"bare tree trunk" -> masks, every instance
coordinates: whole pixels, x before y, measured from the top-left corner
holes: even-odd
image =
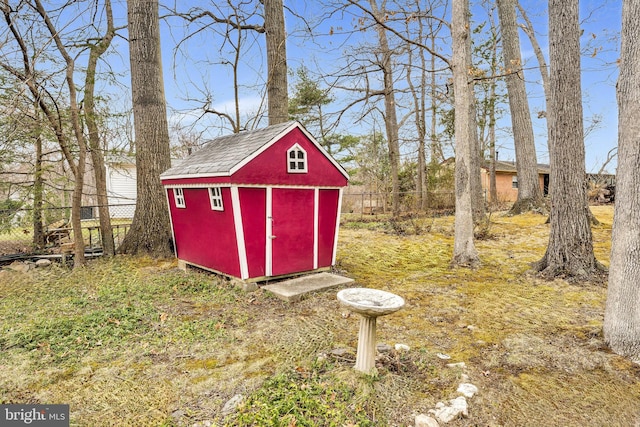
[[[469,5],[468,0],[453,0],[452,7],[452,54],[451,67],[453,74],[456,118],[455,118],[455,224],[453,257],[452,265],[473,266],[479,262],[478,254],[474,246],[473,235],[474,224],[473,219],[472,190],[472,156],[476,155],[469,124],[472,122],[470,105],[473,101],[473,95],[469,81],[470,36]]]
[[[416,87],[412,78],[412,70],[415,66],[413,62],[414,54],[414,50],[409,46],[408,53],[408,60],[406,76],[413,100],[416,131],[416,136],[418,140],[417,175],[416,183],[417,197],[417,205],[419,210],[426,211],[427,207],[427,178],[426,155],[426,140],[427,136],[426,123],[426,102],[428,85],[427,82],[427,68],[426,53],[425,49],[420,48],[417,53],[419,62],[420,82],[419,87]],[[417,21],[418,29],[417,36],[421,41],[425,36],[424,25],[422,20]],[[416,9],[420,12],[420,0],[416,0],[415,5]],[[430,37],[436,37],[432,33]],[[406,21],[408,26],[410,21]],[[431,73],[436,73],[433,69]]]
[[[491,202],[491,206],[494,208],[498,206],[498,202],[496,176],[496,163],[497,159],[496,144],[496,113],[497,95],[496,93],[497,83],[496,79],[492,79],[489,85],[489,91],[490,107],[488,116],[488,137],[490,162],[489,171],[489,198]],[[498,43],[498,37],[496,33],[496,27],[492,21],[492,35],[493,41],[491,61],[491,71],[492,75],[496,75],[498,70],[498,55],[497,51]]]
[[[526,90],[520,50],[520,44],[516,19],[516,0],[497,0],[498,12],[502,34],[503,53],[507,87],[516,155],[516,166],[518,181],[518,198],[510,210],[510,214],[517,214],[538,208],[542,205],[542,198],[539,181],[533,129]]]
[[[33,246],[37,249],[42,249],[45,244],[42,216],[44,187],[43,176],[43,156],[41,132],[38,130],[35,139],[35,144],[36,154],[34,175],[33,198],[33,216],[32,220],[33,228]],[[39,117],[38,105],[36,103],[34,112],[37,122]]]
[[[400,195],[399,172],[399,145],[398,124],[395,100],[395,92],[393,79],[392,56],[387,37],[385,28],[381,25],[376,25],[376,29],[378,36],[381,59],[380,66],[383,73],[385,113],[385,126],[389,151],[390,171],[392,179],[392,214],[395,219],[400,216]],[[378,7],[377,0],[369,0],[372,9],[372,13],[379,19],[382,12]]]
[[[640,82],[637,78],[640,74],[640,46],[637,42],[640,37],[640,5],[637,1],[623,0],[622,15],[620,70],[617,88],[619,118],[618,122],[619,150],[616,184],[616,195],[608,285],[604,324],[604,336],[607,343],[616,352],[640,363],[640,285],[640,229],[640,167],[640,107]]]
[[[496,172],[497,153],[495,143],[496,139],[495,128],[495,110],[492,115],[494,116],[493,121],[494,121],[489,130],[490,158],[489,182],[491,206],[495,208],[499,203],[497,191]]]
[[[64,45],[61,41],[58,33],[39,0],[35,1],[34,7],[45,23],[51,36],[55,43],[58,50],[65,60],[66,81],[69,92],[71,118],[78,145],[77,165],[70,142],[63,128],[61,113],[56,107],[54,112],[43,98],[46,93],[35,79],[31,57],[24,39],[15,25],[13,17],[17,13],[9,5],[7,0],[4,0],[1,5],[5,21],[22,54],[23,62],[23,72],[4,62],[0,65],[25,84],[33,97],[34,101],[45,116],[56,137],[64,157],[75,179],[75,183],[72,200],[72,225],[74,232],[75,253],[74,264],[78,266],[84,264],[84,242],[82,236],[80,214],[86,146],[84,140],[81,127],[77,102],[75,85],[73,81],[74,67],[74,61],[68,54]]]
[[[75,183],[72,195],[72,212],[71,219],[74,237],[74,268],[85,264],[84,243],[84,238],[82,232],[81,213],[87,146],[84,136],[84,130],[81,122],[80,113],[80,106],[78,105],[76,88],[74,80],[75,68],[75,61],[68,52],[60,37],[60,34],[51,21],[40,0],[35,0],[35,7],[45,23],[50,34],[66,64],[65,74],[66,76],[65,80],[69,93],[69,109],[71,117],[72,126],[77,144],[77,164],[73,168]],[[73,165],[73,159],[70,159],[70,165]]]
[[[591,231],[589,221],[589,211],[586,188],[580,67],[579,22],[578,0],[549,0],[549,7],[550,108],[548,116],[550,131],[549,139],[551,172],[550,179],[550,189],[551,203],[549,243],[544,257],[533,266],[545,276],[551,278],[561,274],[586,279],[596,272],[599,266],[594,256]]]
[[[430,161],[432,164],[436,164],[444,160],[443,150],[438,140],[437,131],[437,106],[438,108],[437,99],[437,76],[435,71],[436,63],[436,55],[431,55],[431,71],[432,69],[430,86],[431,92],[431,137],[430,142],[431,156]],[[431,37],[431,50],[436,51],[436,42],[435,37]]]
[[[482,222],[486,219],[485,210],[485,206],[482,187],[481,176],[481,166],[484,158],[480,145],[478,136],[477,115],[474,86],[473,79],[469,83],[469,88],[471,95],[469,106],[469,143],[471,144],[470,171],[471,172],[470,179],[473,220],[474,224],[478,224]],[[471,56],[469,52],[468,64],[471,64]],[[468,51],[471,52],[471,45],[469,41]]]
[[[539,68],[541,75],[547,109],[550,102],[549,99],[550,93],[549,84],[549,73],[544,54],[535,35],[533,26],[525,11],[522,7],[519,1],[516,4],[520,12],[522,17],[525,21],[525,23],[522,27],[529,39],[538,62]]]
[[[131,228],[119,249],[122,253],[144,254],[159,258],[171,256],[171,236],[166,197],[158,175],[170,167],[170,151],[162,69],[158,6],[158,0],[127,0],[130,44],[131,80],[136,142],[137,193],[137,203]]]
[[[105,7],[108,26],[106,34],[102,37],[98,43],[91,46],[89,59],[85,76],[84,100],[83,104],[88,132],[88,137],[96,184],[100,229],[103,255],[110,256],[115,255],[115,246],[108,203],[106,180],[106,170],[104,162],[104,158],[101,147],[94,105],[94,94],[96,71],[98,58],[106,51],[115,35],[111,4],[111,0],[105,0]]]
[[[268,71],[267,87],[268,95],[268,108],[269,124],[272,125],[289,121],[288,108],[287,58],[286,51],[286,40],[284,14],[283,0],[264,0],[266,43]]]

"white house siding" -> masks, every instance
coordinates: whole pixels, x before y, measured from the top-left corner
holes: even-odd
[[[113,163],[106,166],[107,187],[108,203],[111,207],[110,212],[112,218],[132,218],[134,213],[137,193],[136,169],[135,164],[127,163]],[[125,206],[117,206],[119,205],[127,205]]]

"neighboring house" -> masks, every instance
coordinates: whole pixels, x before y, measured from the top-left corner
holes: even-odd
[[[496,186],[498,202],[513,202],[517,201],[518,193],[518,180],[515,162],[505,161],[496,161]],[[548,195],[549,187],[549,181],[550,169],[549,165],[542,164],[537,165],[540,188],[544,196]],[[490,174],[489,163],[481,168],[481,176],[483,192],[484,192],[486,201],[490,201]]]
[[[335,262],[342,192],[348,181],[348,174],[299,122],[288,122],[261,129],[217,138],[160,176],[167,195],[176,254],[182,268],[189,264],[248,281],[253,281],[317,270],[329,269]]]
[[[133,218],[137,194],[137,186],[135,157],[131,156],[117,155],[111,155],[105,160],[106,174],[106,181],[108,201],[110,208],[110,213],[112,218]]]
[[[110,214],[112,218],[133,218],[137,196],[137,178],[136,161],[135,156],[117,155],[109,155],[105,160],[108,203],[110,207]],[[178,164],[183,160],[179,159],[171,159],[172,167]]]

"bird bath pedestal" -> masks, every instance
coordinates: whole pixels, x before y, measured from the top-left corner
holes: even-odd
[[[337,293],[337,298],[340,303],[351,311],[360,314],[361,318],[355,369],[366,374],[370,374],[375,365],[376,343],[376,321],[377,317],[395,312],[402,308],[405,303],[404,299],[397,295],[384,291],[366,288],[350,288],[342,290]]]

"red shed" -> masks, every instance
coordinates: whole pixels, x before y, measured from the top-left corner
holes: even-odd
[[[335,262],[342,192],[348,181],[348,174],[299,122],[288,122],[261,129],[220,137],[209,142],[201,149],[161,175],[161,180],[166,191],[177,258],[182,262],[248,281],[256,281],[274,277],[330,268]]]

